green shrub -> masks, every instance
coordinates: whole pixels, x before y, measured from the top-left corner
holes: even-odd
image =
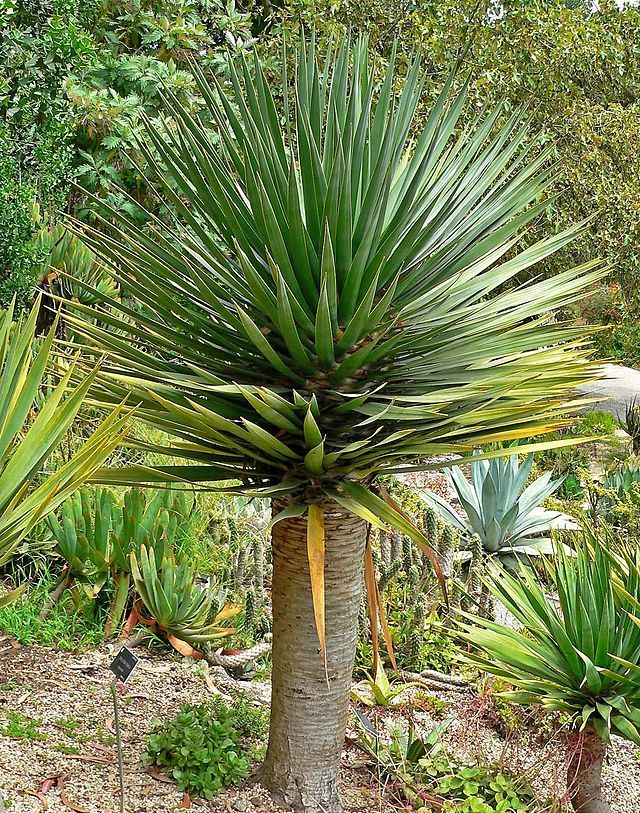
[[[32,183],[19,180],[19,169],[16,161],[7,152],[7,148],[0,134],[0,308],[6,308],[15,295],[19,307],[26,307],[32,296],[41,266],[42,254],[36,236],[36,226],[37,208],[36,201],[37,189]]]
[[[578,428],[579,434],[584,436],[613,435],[618,426],[615,416],[610,412],[603,410],[593,410],[584,414]]]
[[[269,715],[265,708],[261,706],[256,706],[249,702],[237,697],[233,702],[231,708],[231,714],[235,728],[243,739],[255,741],[260,741],[268,734],[268,727]]]
[[[148,739],[143,759],[146,763],[164,769],[176,782],[179,789],[210,799],[217,793],[248,776],[252,751],[248,736],[265,733],[266,721],[263,714],[237,701],[230,708],[221,700],[217,699],[209,704],[196,706],[187,704],[183,705],[179,714],[170,720],[156,724]]]
[[[362,715],[357,715],[361,726],[358,742],[370,760],[369,765],[372,772],[388,785],[396,785],[404,797],[421,813],[430,813],[431,808],[423,807],[425,798],[438,799],[438,809],[452,813],[533,813],[535,797],[531,788],[526,781],[498,765],[478,759],[465,759],[443,747],[442,737],[450,723],[441,723],[425,737],[419,736],[410,724],[408,731],[395,721],[388,719],[384,721],[387,736],[381,736]]]

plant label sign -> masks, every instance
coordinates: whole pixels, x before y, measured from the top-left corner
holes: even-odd
[[[119,680],[125,684],[139,660],[130,650],[123,646],[118,653],[110,665],[110,669]]]

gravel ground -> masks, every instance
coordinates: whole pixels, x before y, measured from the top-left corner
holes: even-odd
[[[113,708],[109,689],[112,676],[107,667],[114,655],[112,646],[78,656],[38,647],[14,648],[7,639],[0,641],[0,727],[6,727],[9,711],[37,721],[37,739],[13,739],[0,735],[0,781],[7,813],[70,813],[111,813],[119,810],[118,779],[113,731]],[[159,813],[184,809],[185,799],[173,784],[158,774],[151,776],[139,762],[144,740],[155,719],[172,717],[183,702],[204,702],[216,691],[204,665],[138,650],[141,659],[128,682],[120,703],[124,748],[127,813]],[[224,813],[267,813],[276,809],[265,790],[254,784],[207,802],[191,799],[191,807]],[[346,809],[353,811],[387,810],[366,785],[366,776],[356,783],[350,774],[345,780]]]
[[[444,471],[435,470],[424,472],[420,471],[401,475],[400,479],[404,482],[406,486],[413,488],[425,488],[446,500],[451,501],[455,499],[455,491],[451,486]],[[451,459],[450,455],[442,460]]]
[[[77,655],[36,647],[14,647],[7,638],[0,640],[0,727],[6,727],[9,711],[38,721],[36,733],[41,739],[13,739],[0,735],[0,785],[3,789],[6,809],[12,813],[69,813],[115,813],[118,809],[118,781],[113,733],[113,712],[109,690],[111,675],[107,667],[113,656],[113,647],[106,646],[94,652]],[[147,773],[138,759],[154,719],[172,717],[183,702],[203,702],[217,691],[203,664],[140,650],[141,659],[120,701],[126,773],[127,813],[145,813],[182,810],[187,800],[165,777]],[[444,737],[448,745],[471,755],[479,752],[527,774],[542,796],[563,795],[563,750],[559,741],[536,744],[529,735],[518,732],[505,739],[496,732],[489,700],[471,692],[433,692],[448,704],[443,716],[454,718]],[[604,777],[614,813],[640,813],[640,764],[637,747],[615,739]],[[351,746],[345,754],[342,784],[347,811],[390,813],[392,800],[382,800],[363,768],[362,754]],[[224,813],[266,813],[277,810],[266,793],[255,783],[209,801],[189,800],[193,808]],[[427,732],[438,722],[426,712],[416,712],[415,720]]]

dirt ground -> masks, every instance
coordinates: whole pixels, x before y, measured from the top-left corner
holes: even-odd
[[[113,646],[77,655],[36,647],[18,647],[8,639],[0,640],[0,726],[5,732],[12,712],[22,724],[33,719],[31,738],[16,739],[0,734],[0,781],[6,810],[15,813],[69,813],[115,813],[119,806],[113,711],[109,688],[112,676],[107,667],[113,657]],[[268,795],[256,784],[224,794],[209,802],[187,799],[163,775],[147,773],[140,760],[145,737],[157,719],[171,718],[183,702],[204,702],[217,690],[204,664],[137,649],[141,658],[120,699],[124,749],[127,813],[174,811],[190,807],[225,813],[265,813],[276,810]],[[472,692],[435,693],[447,703],[446,715],[454,715],[445,739],[460,750],[474,754],[480,745],[489,758],[506,758],[507,763],[526,773],[546,797],[552,788],[562,795],[563,752],[557,740],[538,746],[516,735],[506,741],[491,728],[482,707],[484,701]],[[640,764],[637,747],[617,740],[612,748],[604,778],[614,813],[640,813]],[[347,811],[388,813],[402,808],[387,797],[381,799],[368,773],[362,767],[362,755],[352,748],[346,752],[343,774],[343,794]],[[422,711],[415,718],[426,731],[438,721]]]

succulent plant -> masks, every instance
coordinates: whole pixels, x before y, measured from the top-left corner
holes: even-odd
[[[185,492],[181,490],[160,489],[155,492],[141,489],[131,489],[125,495],[123,504],[119,512],[118,522],[113,530],[110,563],[110,568],[115,587],[114,596],[105,627],[105,635],[109,636],[115,633],[120,624],[129,601],[131,582],[131,552],[138,553],[143,544],[153,550],[158,563],[163,562],[173,548],[180,521],[186,518],[190,510]]]
[[[69,497],[62,505],[59,518],[53,513],[46,520],[55,540],[57,553],[65,560],[67,568],[64,577],[68,584],[72,580],[79,583],[90,597],[95,597],[100,591],[109,577],[112,552],[112,532],[118,521],[119,512],[116,500],[112,493],[105,489],[91,490],[84,488]]]
[[[601,486],[604,489],[614,491],[617,497],[621,499],[632,492],[632,488],[634,484],[640,484],[640,468],[626,466],[614,471],[608,472],[603,479]]]
[[[97,262],[95,254],[75,235],[64,226],[59,224],[50,230],[42,230],[38,235],[41,245],[49,247],[49,256],[44,260],[48,275],[52,272],[59,274],[59,283],[62,291],[68,298],[72,298],[85,305],[93,305],[101,303],[106,298],[115,298],[118,294],[118,286],[111,276]]]
[[[569,755],[567,783],[575,810],[581,813],[604,813],[610,809],[602,797],[600,776],[605,748],[613,733],[640,745],[640,622],[637,617],[640,600],[640,549],[630,545],[616,553],[611,531],[599,527],[585,530],[577,539],[575,557],[568,557],[560,547],[556,557],[543,560],[550,580],[556,586],[559,606],[550,600],[530,570],[521,566],[518,576],[497,568],[485,574],[485,581],[494,596],[503,603],[522,626],[516,630],[473,615],[463,627],[462,637],[475,648],[462,658],[485,671],[508,681],[516,689],[503,695],[512,702],[541,704],[546,709],[560,711],[569,716],[577,743]]]
[[[550,537],[540,535],[552,529],[573,529],[577,527],[570,516],[546,509],[540,504],[559,488],[562,479],[552,480],[549,471],[527,486],[533,463],[533,455],[529,456],[520,464],[515,454],[505,458],[471,461],[471,481],[467,480],[461,469],[455,467],[447,474],[465,513],[463,518],[441,496],[423,489],[420,492],[426,502],[434,508],[444,520],[463,533],[468,541],[476,534],[487,554],[513,558],[513,554],[536,555],[552,553],[556,545]]]
[[[640,402],[635,398],[626,406],[624,418],[622,423],[623,427],[631,439],[632,451],[634,455],[640,454]]]
[[[66,568],[61,577],[61,589],[56,588],[46,608],[47,612],[66,587],[77,581],[91,598],[96,597],[109,577],[114,583],[114,596],[105,626],[105,636],[113,635],[118,628],[129,603],[131,587],[131,552],[138,553],[143,544],[153,551],[159,564],[169,555],[175,540],[180,521],[188,515],[189,505],[184,491],[163,489],[152,491],[137,489],[128,490],[121,505],[112,493],[104,489],[83,489],[65,501],[60,511],[60,517],[50,516],[47,521],[55,540],[57,553],[66,561]]]
[[[142,544],[139,551],[130,553],[132,575],[135,589],[143,606],[141,616],[143,623],[152,630],[164,635],[172,646],[184,655],[198,655],[194,648],[204,646],[234,633],[236,629],[223,626],[223,622],[237,615],[241,609],[240,605],[225,603],[225,592],[213,582],[205,584],[198,583],[194,569],[187,563],[177,563],[173,554],[169,553],[162,561],[158,560],[153,549]]]

